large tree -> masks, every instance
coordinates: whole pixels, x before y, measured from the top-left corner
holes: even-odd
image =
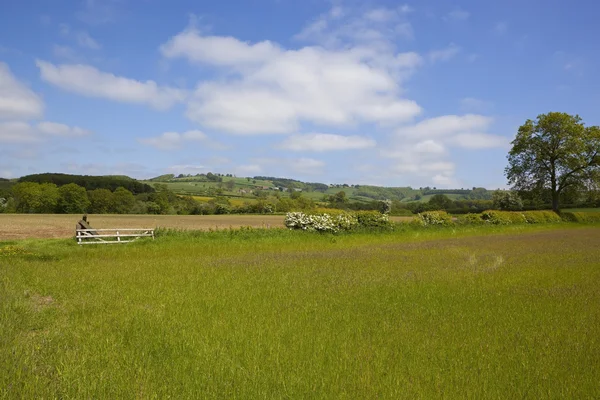
[[[553,210],[558,211],[560,195],[568,187],[578,185],[600,169],[600,128],[596,126],[586,127],[578,115],[573,116],[565,113],[551,112],[547,114],[539,115],[535,121],[529,119],[519,129],[508,156],[509,166],[504,170],[508,180],[515,190],[532,191],[541,191],[548,190],[551,194]]]

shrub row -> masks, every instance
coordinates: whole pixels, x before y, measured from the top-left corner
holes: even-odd
[[[596,222],[600,222],[600,212],[561,212],[560,216],[564,221],[571,222],[587,223]]]
[[[307,214],[302,212],[291,212],[286,214],[284,223],[287,228],[294,229],[317,232],[329,232],[336,233],[342,231],[349,231],[358,228],[382,228],[391,227],[392,225],[387,214],[382,214],[376,211],[359,211],[350,213],[341,211],[339,212],[328,212]]]
[[[420,213],[415,217],[414,221],[417,225],[424,226],[446,226],[451,225],[454,223],[450,214],[445,211],[429,211]]]
[[[562,221],[561,216],[552,211],[533,211],[515,212],[505,211],[487,210],[478,215],[473,213],[462,215],[458,217],[456,223],[463,225],[472,225],[491,224],[498,225],[521,224],[556,223]],[[443,211],[431,211],[419,214],[415,219],[415,223],[422,226],[445,226],[454,224],[454,222],[449,214]],[[574,221],[578,217],[572,216]],[[572,215],[577,213],[568,213]]]

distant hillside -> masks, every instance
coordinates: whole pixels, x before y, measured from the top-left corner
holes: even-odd
[[[22,182],[53,183],[58,186],[62,186],[70,183],[74,183],[80,186],[84,187],[88,190],[103,189],[108,189],[112,191],[119,187],[123,187],[135,194],[144,193],[153,193],[155,190],[151,185],[145,184],[127,176],[99,176],[77,175],[54,173],[43,173],[24,176],[17,181]]]
[[[304,182],[294,179],[269,176],[235,177],[231,174],[208,173],[204,174],[188,175],[180,174],[181,175],[168,174],[162,175],[145,181],[151,183],[168,183],[170,188],[178,193],[196,195],[211,195],[211,186],[217,184],[224,189],[224,194],[237,195],[241,189],[259,189],[300,190],[314,200],[320,200],[323,195],[329,195],[343,190],[351,201],[368,202],[374,200],[395,200],[405,202],[427,202],[434,194],[443,194],[455,200],[491,200],[493,192],[483,188],[461,189],[440,189],[427,187],[423,188],[399,187],[383,187],[367,185],[335,184],[331,185],[315,182]],[[232,184],[227,191],[226,183]],[[197,183],[202,183],[199,187]]]

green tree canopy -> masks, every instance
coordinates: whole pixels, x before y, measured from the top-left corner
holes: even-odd
[[[133,207],[135,203],[135,198],[131,192],[123,187],[119,187],[114,191],[113,196],[113,212],[120,214],[125,214],[130,212]]]
[[[51,213],[55,212],[59,198],[59,192],[57,186],[51,183],[45,183],[41,184],[32,182],[24,182],[16,184],[12,187],[12,191],[16,204],[16,211],[26,213]]]
[[[110,190],[106,189],[97,189],[88,192],[88,196],[91,203],[89,210],[90,213],[99,214],[103,214],[111,212],[114,208],[114,203],[113,194]]]
[[[61,213],[75,214],[76,213],[83,213],[87,211],[90,205],[90,201],[85,188],[74,183],[69,183],[58,188],[59,196],[57,211]]]
[[[436,194],[431,197],[428,203],[430,209],[441,210],[446,210],[452,207],[453,203],[453,202],[450,198],[443,194]]]
[[[509,182],[515,190],[536,191],[550,190],[552,200],[552,207],[555,211],[559,211],[559,202],[561,193],[567,188],[585,181],[592,174],[597,172],[600,167],[600,128],[596,126],[585,127],[580,117],[558,112],[551,112],[546,114],[539,115],[535,121],[528,120],[519,129],[508,156],[509,166],[504,170]]]

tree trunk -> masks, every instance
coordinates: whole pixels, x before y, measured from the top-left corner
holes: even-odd
[[[560,193],[558,191],[554,190],[552,192],[552,207],[553,211],[558,212],[559,212],[559,197]]]

